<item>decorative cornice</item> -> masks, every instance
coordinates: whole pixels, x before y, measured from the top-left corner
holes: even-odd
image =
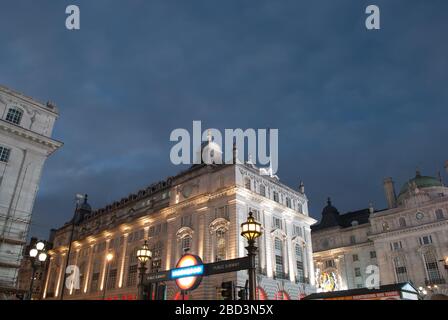
[[[10,123],[0,118],[0,129],[6,132],[17,135],[31,142],[41,145],[50,150],[50,153],[52,153],[63,145],[63,143],[32,131]]]

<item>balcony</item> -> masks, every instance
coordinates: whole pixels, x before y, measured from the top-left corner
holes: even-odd
[[[446,282],[447,281],[443,278],[438,278],[440,279],[425,279],[425,284],[426,286],[435,285],[445,284]]]

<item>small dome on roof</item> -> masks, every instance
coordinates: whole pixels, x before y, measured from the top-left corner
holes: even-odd
[[[421,176],[420,171],[416,171],[416,176],[404,184],[400,190],[399,197],[403,195],[408,193],[410,188],[414,186],[415,186],[420,189],[424,188],[435,187],[443,187],[443,184],[437,178],[428,176]]]

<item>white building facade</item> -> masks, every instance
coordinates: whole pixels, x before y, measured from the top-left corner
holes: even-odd
[[[0,86],[0,291],[8,291],[16,287],[18,269],[22,258],[22,249],[25,244],[30,224],[32,211],[43,167],[46,159],[63,144],[51,138],[53,127],[58,115],[57,109],[52,103],[43,104],[10,89]]]
[[[416,176],[403,185],[397,198],[395,193],[392,178],[384,179],[384,185],[388,207],[384,210],[376,211],[371,208],[340,215],[334,207],[324,209],[322,221],[313,228],[313,241],[315,266],[318,271],[318,290],[323,291],[341,290],[365,287],[371,283],[369,279],[372,269],[368,270],[368,266],[378,266],[381,285],[395,283],[410,282],[428,297],[435,293],[447,293],[448,239],[448,189],[439,178],[424,176],[417,172]]]
[[[309,217],[306,195],[302,191],[295,191],[280,183],[276,178],[260,175],[260,170],[251,164],[217,165],[194,165],[188,170],[101,209],[91,212],[88,207],[80,225],[76,227],[75,239],[69,264],[79,266],[81,276],[79,289],[65,288],[64,299],[101,299],[103,295],[108,299],[135,299],[137,292],[137,268],[136,250],[147,240],[153,253],[152,268],[159,271],[173,269],[184,252],[195,254],[207,263],[247,256],[246,241],[241,235],[240,225],[247,219],[249,211],[253,212],[256,219],[262,224],[263,234],[258,240],[257,271],[257,291],[259,299],[298,299],[307,293],[313,292],[314,280],[310,226],[316,221]],[[50,262],[44,292],[44,299],[58,299],[64,287],[62,283],[70,226],[66,225],[57,231],[53,249],[50,253]],[[205,277],[198,288],[188,293],[188,299],[221,299],[221,283],[231,280],[235,285],[243,287],[248,277],[245,270]],[[164,299],[180,299],[180,292],[173,281],[167,281]],[[106,273],[106,253],[112,253],[114,257]]]

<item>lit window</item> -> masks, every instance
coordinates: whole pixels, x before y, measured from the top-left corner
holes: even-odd
[[[3,162],[7,163],[9,160],[10,153],[11,149],[3,147],[0,147],[0,161]]]
[[[6,121],[19,125],[21,121],[23,115],[23,111],[20,110],[15,108],[10,108],[8,111],[6,118]]]

